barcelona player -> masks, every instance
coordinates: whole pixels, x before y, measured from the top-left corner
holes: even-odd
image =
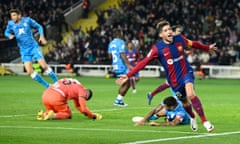
[[[86,101],[90,100],[93,94],[91,90],[92,89],[85,88],[78,80],[70,78],[64,78],[59,80],[44,91],[42,98],[43,103],[46,109],[44,113],[41,109],[38,113],[38,115],[37,119],[40,120],[69,119],[72,117],[72,113],[70,108],[67,102],[69,100],[73,100],[75,106],[77,110],[86,116],[91,119],[101,120],[102,119],[102,115],[97,113],[94,113],[90,111],[86,104]]]
[[[162,84],[155,89],[151,92],[147,93],[148,103],[150,106],[153,97],[158,93],[159,93],[166,89],[170,87],[167,81],[166,82]],[[180,35],[183,31],[183,26],[181,25],[175,25],[173,26],[172,27],[174,36],[175,35]],[[174,91],[171,89],[171,92],[174,97],[176,95]]]
[[[122,40],[123,36],[122,32],[118,30],[117,30],[114,32],[115,38],[109,43],[108,48],[108,52],[109,56],[112,60],[112,72],[116,73],[115,74],[115,76],[119,77],[122,75],[124,75],[129,71],[127,70],[132,68],[132,67],[129,62],[125,55],[126,51],[126,46],[125,41]],[[129,78],[124,84],[120,86],[117,97],[114,102],[115,107],[116,106],[125,107],[128,105],[122,101],[125,95],[130,87],[130,83]]]
[[[140,60],[140,55],[139,51],[136,48],[135,49],[133,44],[130,40],[127,44],[126,56],[130,64],[134,67]],[[139,77],[139,73],[137,73],[131,78],[130,79],[130,83],[134,94],[135,93],[136,93],[137,90],[136,89],[135,82],[138,82],[140,78]]]
[[[153,45],[151,49],[146,58],[142,60],[125,76],[123,76],[117,80],[117,84],[122,84],[137,72],[144,68],[148,63],[157,58],[162,65],[165,71],[167,80],[171,88],[177,93],[177,92],[183,95],[187,94],[186,95],[188,99],[199,116],[203,125],[209,133],[214,130],[214,126],[208,121],[206,117],[200,100],[196,94],[194,88],[194,73],[193,69],[190,65],[185,56],[184,51],[185,49],[190,47],[192,48],[196,48],[208,51],[213,52],[217,50],[216,44],[206,45],[201,43],[197,41],[193,41],[188,39],[182,35],[173,35],[173,32],[169,22],[164,20],[157,24],[157,30],[162,40]],[[187,111],[192,118],[196,118],[192,114]]]
[[[56,75],[51,68],[47,65],[45,61],[42,53],[37,41],[34,39],[33,34],[33,30],[31,29],[36,29],[40,35],[39,40],[40,44],[46,44],[47,42],[44,36],[43,27],[34,20],[29,17],[22,17],[20,11],[17,9],[11,9],[10,12],[11,19],[8,23],[7,27],[5,31],[5,36],[10,39],[12,39],[16,38],[17,43],[20,49],[20,53],[21,55],[22,61],[27,72],[31,77],[33,79],[40,83],[45,87],[47,88],[50,84],[44,80],[38,73],[33,70],[32,65],[32,61],[37,61],[40,65],[45,71],[53,80],[55,83],[58,79]]]

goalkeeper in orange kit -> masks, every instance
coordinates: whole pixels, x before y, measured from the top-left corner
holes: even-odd
[[[70,108],[67,102],[69,100],[73,100],[75,106],[80,112],[86,116],[91,119],[101,120],[102,119],[102,115],[100,114],[94,113],[90,111],[86,104],[86,101],[90,100],[92,96],[92,92],[91,90],[84,87],[78,80],[70,78],[65,78],[59,80],[48,88],[44,92],[42,96],[42,101],[46,109],[46,112],[43,112],[41,109],[38,113],[37,119],[40,120],[62,119],[69,119],[72,117],[72,113]]]

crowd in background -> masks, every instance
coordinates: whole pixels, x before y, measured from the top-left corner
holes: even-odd
[[[62,39],[60,33],[56,39],[57,43],[54,48],[45,57],[48,62],[59,63],[67,63],[72,62],[77,63],[106,64],[110,63],[107,54],[108,43],[113,39],[113,32],[116,30],[121,30],[124,36],[126,42],[131,41],[140,52],[142,58],[146,56],[152,45],[159,40],[158,34],[155,28],[156,24],[162,19],[166,19],[173,25],[181,25],[184,27],[183,34],[188,38],[192,40],[196,40],[206,44],[210,44],[216,42],[219,49],[218,53],[209,54],[209,53],[197,50],[192,51],[188,56],[189,63],[201,62],[202,64],[231,65],[238,61],[240,56],[240,2],[233,0],[230,2],[223,0],[167,0],[119,0],[119,4],[118,8],[114,5],[106,9],[96,9],[95,13],[98,17],[97,21],[98,27],[94,29],[90,26],[86,31],[79,27],[68,26],[73,33],[73,37],[69,36],[66,43],[61,42]],[[63,9],[67,8],[74,1],[62,0],[40,1],[34,0],[24,5],[23,0],[19,1],[15,0],[14,2],[7,2],[10,6],[0,3],[1,11],[7,11],[9,8],[19,6],[19,4],[23,4],[22,9],[26,15],[28,15],[38,20],[40,24],[47,25],[45,24],[58,25],[58,21]],[[1,16],[1,35],[8,17],[7,13],[0,12]],[[56,32],[62,33],[61,26]]]
[[[69,28],[66,26],[66,22],[65,20],[63,11],[72,5],[79,0],[1,0],[0,7],[0,38],[4,38],[4,31],[7,25],[7,23],[10,17],[9,14],[9,10],[12,9],[18,9],[22,12],[22,16],[28,16],[34,19],[40,24],[42,25],[45,30],[48,25],[51,26],[56,26],[58,30],[59,33],[63,32],[62,25],[64,25],[66,30],[67,29]]]

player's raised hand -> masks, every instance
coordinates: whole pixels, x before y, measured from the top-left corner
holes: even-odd
[[[209,48],[209,52],[212,53],[213,53],[218,50],[216,46],[216,43],[214,43],[210,45]]]
[[[121,85],[122,85],[127,82],[128,78],[126,75],[124,75],[122,76],[116,80],[116,84]]]
[[[39,43],[43,45],[47,44],[47,42],[44,36],[40,36],[39,39]]]

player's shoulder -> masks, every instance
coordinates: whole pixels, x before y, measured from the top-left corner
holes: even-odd
[[[15,23],[13,20],[9,20],[8,23],[8,25],[14,25]]]
[[[181,34],[177,34],[179,35],[174,35],[173,37],[174,41],[179,40],[185,39],[183,38],[185,37]]]
[[[118,38],[116,38],[113,40],[117,43],[121,43],[119,44],[125,43],[122,39]]]
[[[30,21],[32,19],[29,17],[22,17],[21,20],[24,21]]]
[[[152,46],[156,46],[158,48],[164,48],[166,46],[166,42],[165,44],[163,40],[161,40],[157,42],[156,41],[155,45]]]

